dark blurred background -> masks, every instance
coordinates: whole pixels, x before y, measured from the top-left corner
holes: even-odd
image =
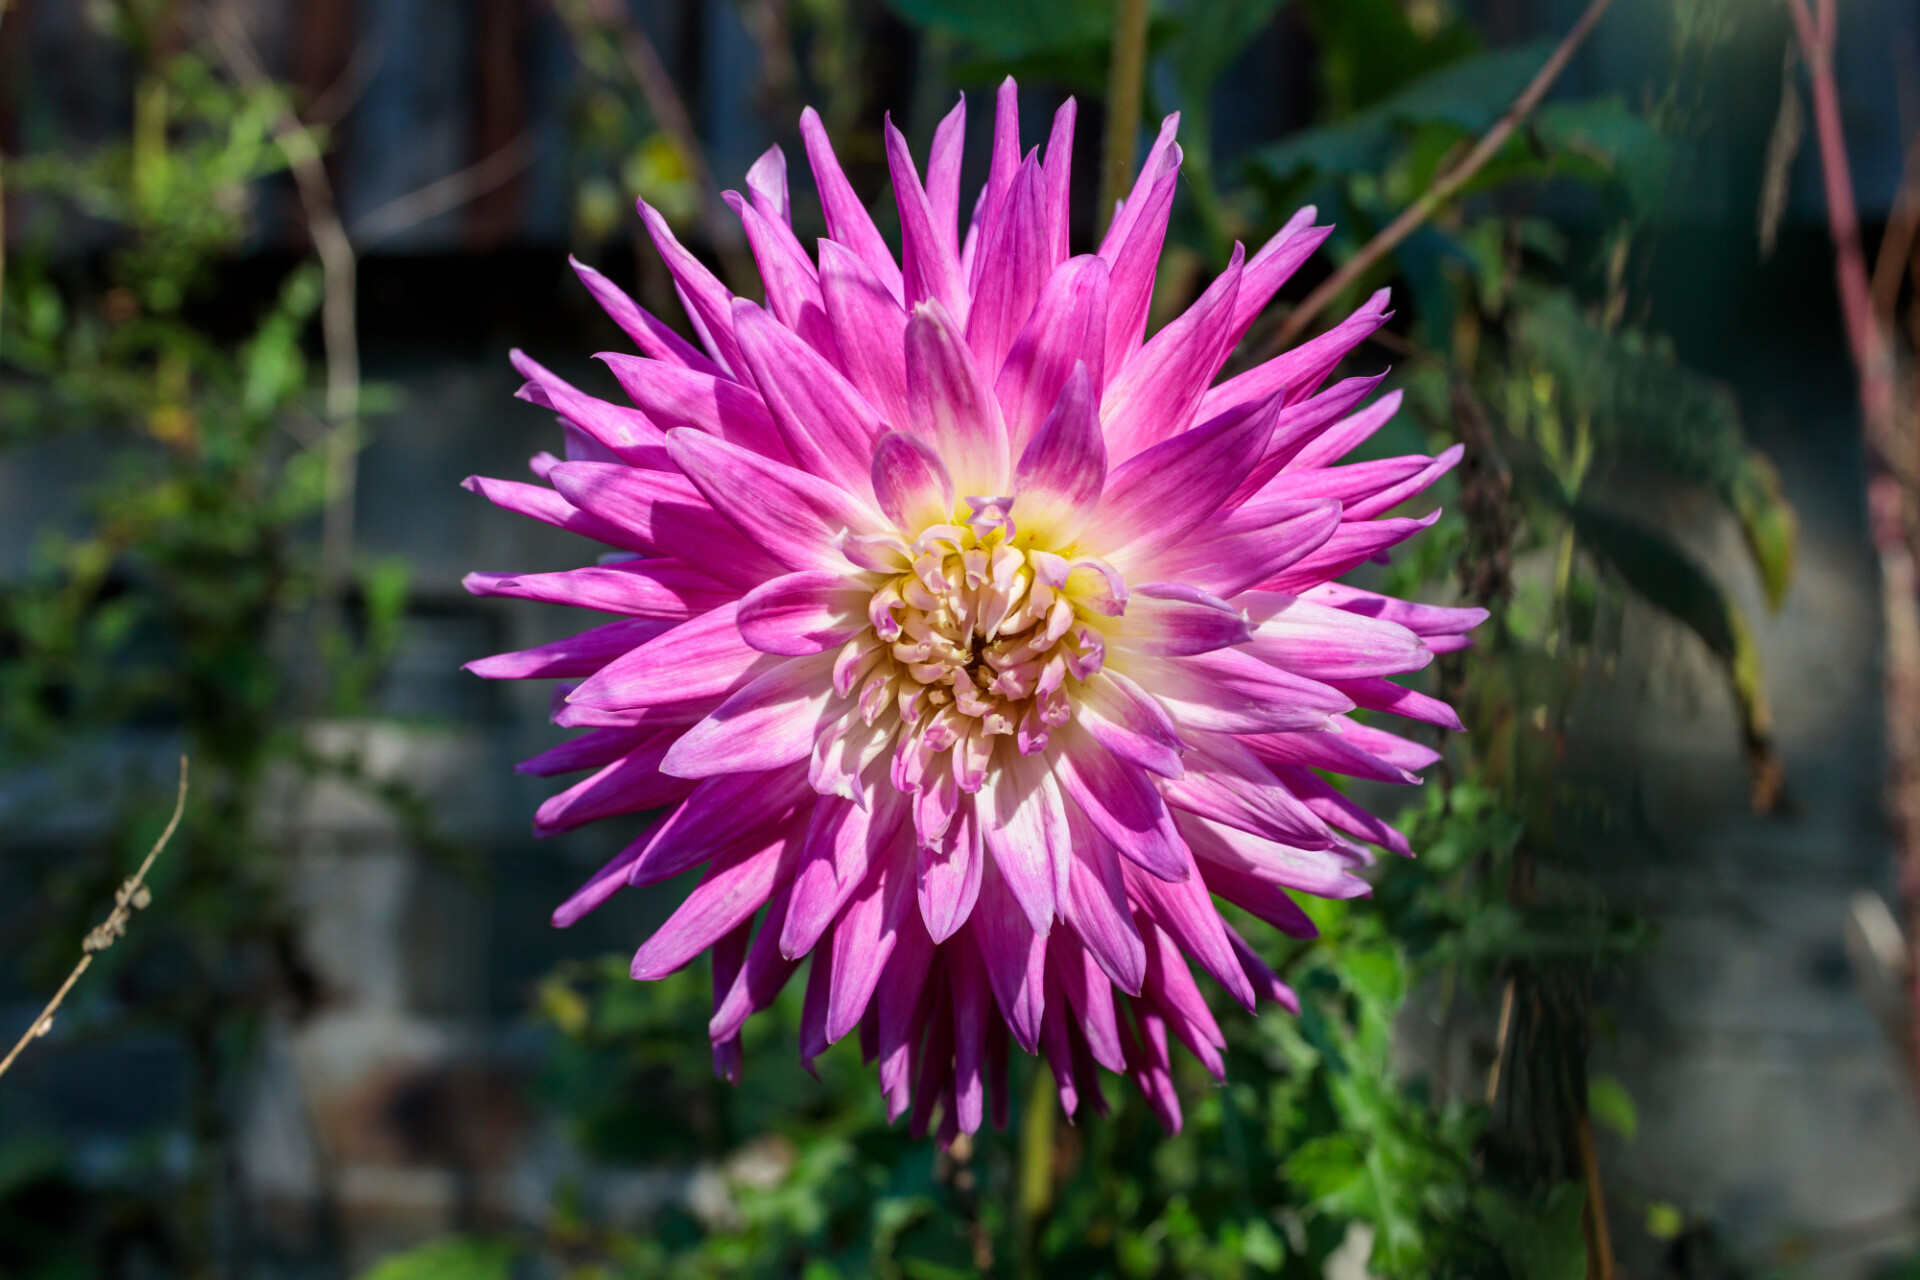
[[[628,347],[567,267],[577,253],[682,327],[669,280],[631,212],[642,194],[745,296],[758,296],[750,261],[715,200],[768,145],[787,149],[802,242],[821,224],[795,123],[811,102],[885,230],[892,215],[878,128],[889,112],[920,153],[957,92],[969,96],[968,191],[984,176],[993,84],[1015,72],[1029,146],[1067,93],[1079,95],[1074,247],[1092,245],[1116,6],[1085,0],[986,6],[943,0],[15,0],[0,7],[0,125],[6,249],[0,344],[0,1035],[27,1027],[167,815],[179,753],[194,757],[188,820],[151,875],[154,898],[0,1083],[0,1276],[1190,1275],[1851,1276],[1920,1274],[1920,1152],[1893,921],[1895,851],[1884,821],[1879,589],[1865,531],[1861,432],[1801,64],[1786,7],[1771,0],[1618,0],[1499,158],[1341,300],[1393,285],[1396,320],[1352,361],[1410,394],[1384,452],[1469,444],[1442,523],[1374,582],[1497,610],[1476,651],[1434,673],[1471,728],[1423,795],[1372,787],[1429,857],[1382,870],[1376,899],[1322,912],[1323,942],[1275,954],[1308,1000],[1303,1016],[1228,1014],[1230,1085],[1190,1072],[1188,1130],[1167,1140],[1132,1098],[1070,1129],[1021,1106],[1012,1130],[943,1156],[883,1126],[867,1072],[838,1049],[814,1080],[792,1064],[792,1009],[765,1018],[738,1092],[708,1078],[703,967],[654,987],[627,983],[624,958],[685,888],[630,893],[563,933],[546,916],[645,816],[535,842],[528,823],[551,786],[512,767],[553,742],[546,689],[480,682],[461,663],[565,634],[561,611],[467,596],[464,572],[571,568],[581,547],[460,489],[467,474],[514,477],[557,438],[548,415],[515,400],[514,346],[598,394],[618,396],[591,353]],[[1342,229],[1276,305],[1294,306],[1493,122],[1586,7],[1573,0],[1170,0],[1150,6],[1141,129],[1180,108],[1188,161],[1154,306],[1157,325],[1307,200]],[[1920,6],[1852,0],[1838,8],[1837,85],[1869,255],[1886,229],[1920,118]]]

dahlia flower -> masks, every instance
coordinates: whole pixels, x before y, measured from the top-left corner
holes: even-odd
[[[1169,1128],[1180,1125],[1169,1038],[1220,1075],[1224,1040],[1192,968],[1251,1010],[1262,997],[1297,1010],[1295,998],[1215,906],[1219,898],[1296,937],[1314,928],[1290,894],[1364,895],[1362,841],[1406,854],[1403,837],[1323,780],[1322,773],[1413,784],[1434,750],[1350,717],[1360,707],[1457,730],[1449,707],[1388,680],[1463,644],[1483,612],[1407,603],[1334,582],[1432,522],[1386,514],[1453,466],[1459,452],[1334,465],[1396,412],[1397,393],[1368,402],[1379,375],[1324,385],[1342,358],[1388,317],[1382,292],[1327,334],[1216,384],[1216,375],[1275,291],[1330,234],[1304,209],[1249,259],[1242,249],[1186,312],[1147,339],[1145,323],[1181,158],[1170,117],[1095,253],[1070,254],[1067,193],[1075,104],[1060,108],[1044,152],[1021,153],[1013,82],[1000,87],[989,178],[958,235],[964,99],[937,129],[924,181],[891,123],[885,133],[903,250],[896,261],[844,174],[815,114],[800,122],[828,234],[810,256],[792,230],[784,156],[770,149],[728,197],[764,279],[765,305],[731,295],[643,201],[638,208],[701,341],[694,347],[584,264],[584,284],[643,354],[601,354],[632,406],[592,399],[517,352],[524,398],[559,415],[566,458],[535,457],[536,484],[474,477],[467,485],[501,506],[586,536],[610,552],[564,573],[470,575],[467,589],[619,615],[568,640],[471,664],[485,678],[560,677],[555,722],[587,731],[520,766],[537,776],[592,771],[537,810],[542,835],[614,815],[665,812],[553,914],[564,927],[615,893],[707,867],[697,886],[634,956],[632,976],[657,979],[712,951],[715,1069],[737,1080],[740,1030],[810,958],[800,1036],[805,1061],[856,1030],[890,1108],[947,1139],[1005,1111],[1008,1042],[1046,1057],[1065,1108],[1103,1106],[1097,1066],[1131,1077]]]

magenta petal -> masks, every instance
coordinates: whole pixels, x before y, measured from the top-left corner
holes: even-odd
[[[822,240],[819,245],[821,293],[847,378],[888,423],[901,428],[908,422],[906,373],[903,340],[908,318],[905,309],[857,255],[832,240]]]
[[[1031,156],[1020,168],[992,233],[980,247],[985,256],[967,316],[967,339],[979,368],[989,382],[997,377],[1012,345],[1026,323],[1053,268],[1054,233],[1046,220],[1046,196],[1041,166]]]
[[[497,655],[467,663],[465,669],[486,679],[521,679],[589,676],[615,659],[649,641],[676,624],[666,620],[638,619],[609,624],[531,649]]]
[[[724,371],[738,377],[742,375],[739,349],[733,338],[731,312],[732,294],[694,255],[680,244],[662,215],[643,199],[637,202],[638,211],[654,244],[672,275],[680,295],[697,327],[710,344],[716,361]]]
[[[642,729],[596,729],[569,739],[516,765],[515,772],[531,776],[546,777],[587,769],[597,770],[642,746],[654,735],[654,728]]]
[[[1337,583],[1327,583],[1302,593],[1302,598],[1363,615],[1396,623],[1424,637],[1466,633],[1477,627],[1490,616],[1486,609],[1437,606],[1405,601]]]
[[[1113,457],[1120,463],[1160,442],[1176,436],[1193,424],[1204,393],[1232,349],[1226,323],[1234,306],[1244,265],[1244,249],[1237,243],[1228,267],[1184,313],[1162,329],[1113,374],[1102,398],[1101,412]]]
[[[1302,439],[1284,464],[1288,470],[1304,470],[1326,466],[1339,460],[1370,438],[1396,414],[1403,401],[1403,392],[1395,388],[1367,407],[1321,429],[1310,437]],[[1342,394],[1343,389],[1356,380],[1350,379],[1286,410],[1290,414]]]
[[[814,800],[803,770],[791,767],[758,774],[730,774],[701,781],[683,803],[633,844],[638,853],[629,869],[628,882],[636,887],[656,884],[742,846],[762,846],[776,829],[785,830],[794,825],[796,808],[802,823]]]
[[[766,915],[746,955],[742,966],[717,1004],[709,1026],[709,1037],[718,1042],[734,1039],[750,1015],[770,1005],[792,976],[799,964],[782,956],[775,942],[781,934],[782,924],[789,909],[793,887],[791,883],[769,897]]]
[[[790,861],[795,840],[783,835],[761,849],[735,853],[717,861],[684,902],[637,952],[631,966],[631,977],[642,980],[657,979],[683,967],[702,951],[747,920],[765,903],[780,873],[782,861]]]
[[[1326,824],[1355,838],[1373,843],[1404,856],[1410,856],[1412,852],[1406,837],[1385,821],[1368,812],[1309,769],[1298,766],[1275,764],[1270,766],[1275,776]],[[1321,892],[1304,885],[1295,885],[1309,892]],[[1190,838],[1190,842],[1199,856],[1199,849]]]
[[[1188,877],[1178,881],[1164,880],[1131,867],[1122,867],[1131,899],[1175,939],[1181,948],[1249,1011],[1254,1007],[1254,993],[1238,963],[1202,876],[1194,871],[1191,854],[1186,854]]]
[[[875,996],[878,1019],[878,1074],[882,1091],[887,1096],[889,1120],[896,1120],[906,1109],[911,1081],[912,1056],[919,1043],[919,1016],[924,1009],[929,973],[938,960],[934,945],[918,915],[910,911],[901,923],[899,936]]]
[[[1134,567],[1140,572],[1184,582],[1225,599],[1236,599],[1247,589],[1282,572],[1319,549],[1340,529],[1342,512],[1338,502],[1284,503],[1259,501],[1224,513],[1176,542],[1157,545],[1150,554],[1139,557]]]
[[[861,1023],[902,931],[901,924],[914,910],[911,859],[879,860],[860,884],[834,928],[829,957],[816,957],[815,964],[830,963],[828,1007],[825,1032],[828,1043],[836,1042]]]
[[[942,235],[903,136],[889,120],[885,126],[885,144],[900,218],[902,246],[903,301],[910,310],[925,301],[938,301],[960,326],[965,324],[971,299],[960,274],[950,235]]]
[[[1329,434],[1340,429],[1343,417],[1374,392],[1387,374],[1346,379],[1314,396],[1286,406],[1277,415],[1264,455],[1225,505],[1238,506],[1254,497],[1283,469],[1297,469],[1298,460]],[[1381,404],[1399,404],[1400,393],[1394,392],[1383,398]]]
[[[814,263],[808,258],[789,227],[769,220],[730,191],[729,202],[740,216],[762,278],[767,305],[782,327],[832,364],[839,363],[838,344],[827,317]],[[734,299],[736,341],[739,340],[738,323],[739,310],[745,299]]]
[[[1167,778],[1179,778],[1184,770],[1180,754],[1185,745],[1167,711],[1141,687],[1117,671],[1107,668],[1084,683],[1075,719],[1092,739],[1121,760]]]
[[[655,733],[632,751],[543,803],[535,813],[534,834],[544,837],[570,830],[599,819],[660,808],[683,800],[692,789],[692,783],[659,773],[659,765],[672,741],[670,733]]]
[[[1051,940],[1050,952],[1059,958],[1057,972],[1069,1005],[1095,1059],[1110,1070],[1123,1071],[1125,1062],[1112,984],[1091,954],[1080,947],[1072,934],[1064,932]],[[1143,943],[1140,948],[1139,977],[1129,991],[1137,992],[1144,981],[1145,953]]]
[[[816,477],[683,428],[668,434],[668,451],[710,504],[780,563],[791,569],[845,569],[846,561],[836,547],[843,534],[877,531],[879,520],[845,491]]]
[[[869,811],[841,797],[822,796],[817,803],[804,841],[796,882],[796,896],[780,935],[781,952],[794,959],[811,951],[818,940],[876,866],[893,860],[901,848],[900,834],[907,808],[896,792]]]
[[[1148,941],[1149,962],[1144,993],[1181,1042],[1217,1080],[1224,1080],[1224,1061],[1219,1052],[1227,1043],[1182,955],[1178,944],[1165,929],[1150,925]]]
[[[911,533],[936,524],[949,524],[954,518],[955,489],[951,476],[933,448],[919,437],[894,431],[882,436],[874,450],[871,466],[871,484],[881,510],[900,530]]]
[[[461,487],[479,494],[495,505],[617,548],[645,553],[656,551],[655,547],[636,537],[632,531],[608,522],[578,508],[553,489],[540,485],[487,478],[475,475],[463,481]]]
[[[937,300],[917,304],[906,328],[905,349],[908,403],[911,428],[927,440],[949,468],[961,495],[1003,495],[1009,471],[1008,438],[997,400],[984,382],[952,316]]]
[[[764,217],[779,223],[791,225],[791,214],[787,164],[784,153],[778,145],[770,146],[747,170],[746,183],[755,208]]]
[[[522,396],[551,409],[629,465],[659,470],[665,463],[662,432],[645,414],[587,396],[516,349],[509,354],[515,370],[530,381]]]
[[[1387,311],[1389,291],[1382,289],[1333,329],[1208,390],[1200,405],[1200,417],[1209,417],[1249,403],[1260,402],[1282,394],[1289,403],[1302,400],[1360,343],[1387,322],[1391,313]]]
[[[955,105],[936,128],[929,154],[926,187],[934,227],[947,241],[949,251],[957,263],[959,255],[957,224],[959,205],[959,191],[964,153],[966,118],[966,97],[961,93]]]
[[[1110,844],[1083,821],[1069,823],[1074,832],[1073,857],[1068,876],[1068,891],[1059,901],[1061,916],[1071,927],[1070,933],[1064,931],[1055,946],[1068,938],[1077,938],[1101,970],[1126,993],[1139,993],[1144,974],[1145,952],[1128,901],[1119,857]]]
[[[628,562],[541,574],[469,573],[461,585],[471,594],[534,600],[644,618],[686,619],[724,603],[731,593],[712,578],[674,560],[660,559]]]
[[[1182,582],[1149,582],[1132,587],[1127,611],[1108,635],[1112,645],[1159,657],[1189,656],[1246,643],[1253,634],[1247,615],[1240,608],[1200,588]]]
[[[627,531],[627,537],[650,553],[667,556],[696,566],[726,585],[745,590],[781,573],[782,567],[715,510],[685,477],[671,472],[644,471],[609,463],[570,462],[554,465],[549,474],[557,490],[575,506],[599,520]]]
[[[735,306],[735,331],[750,372],[798,468],[853,493],[861,492],[866,484],[875,442],[888,428],[862,396],[825,358],[753,304],[741,300]]]
[[[776,461],[788,462],[792,458],[757,390],[728,376],[707,374],[611,352],[596,357],[606,364],[626,394],[663,432],[679,427],[695,428]]]
[[[1293,732],[1325,728],[1329,717],[1352,709],[1351,699],[1326,685],[1280,670],[1239,649],[1224,649],[1177,659],[1137,659],[1142,675],[1181,726],[1234,734]]]
[[[1369,677],[1358,679],[1341,679],[1328,682],[1353,699],[1357,706],[1389,713],[1457,732],[1465,729],[1456,711],[1445,702],[1378,677]]]
[[[1050,927],[1055,909],[1055,887],[1072,855],[1063,799],[1040,759],[1003,750],[999,769],[992,774],[976,805],[989,807],[980,822],[983,841],[1003,891],[1024,911],[1032,931],[1043,936]]]
[[[1050,753],[1064,792],[1080,809],[1095,829],[1113,844],[1120,854],[1158,876],[1185,876],[1189,857],[1161,797],[1142,769],[1118,759],[1083,731],[1056,736],[1057,749]]]
[[[1097,418],[1098,397],[1105,384],[1105,336],[1109,291],[1107,264],[1098,256],[1086,255],[1063,262],[1047,279],[1027,320],[1000,367],[994,386],[1007,424],[1011,452],[1022,452],[1054,408],[1076,364],[1084,364],[1091,380]]]
[[[921,843],[918,849],[918,894],[921,913],[933,942],[944,942],[964,924],[971,913],[980,891],[984,854],[972,796],[963,799],[942,837],[933,845]]]
[[[822,210],[831,239],[856,254],[898,303],[903,299],[901,273],[862,202],[854,192],[835,156],[830,140],[816,112],[810,107],[803,109],[800,128],[821,201]]]
[[[954,954],[948,970],[951,985],[954,1056],[952,1098],[942,1129],[942,1142],[950,1141],[949,1126],[969,1134],[977,1132],[984,1115],[988,1028],[993,1016],[993,1003],[979,947],[971,938],[962,937],[953,949]]]
[[[976,242],[976,248],[990,238],[1000,216],[1002,206],[1021,163],[1022,152],[1019,137],[1019,106],[1017,85],[1012,76],[1004,77],[996,91],[995,114],[988,177],[980,193],[967,239]],[[985,253],[976,251],[970,280],[975,288],[985,264]]]
[[[1226,925],[1228,936],[1245,973],[1259,994],[1274,1001],[1297,1016],[1300,1011],[1300,1004],[1297,996],[1290,986],[1282,981],[1236,930],[1230,925]]]
[[[1028,1053],[1037,1052],[1045,1004],[1045,963],[1048,933],[1034,927],[1023,904],[1014,896],[995,862],[985,868],[979,903],[970,921],[994,996],[1017,1043]]]
[[[1318,936],[1318,927],[1278,883],[1216,863],[1211,863],[1202,868],[1201,874],[1211,892],[1246,911],[1289,936],[1306,939]]]
[[[1105,482],[1106,454],[1091,378],[1084,363],[1076,362],[1050,413],[1023,452],[1013,475],[1014,515],[1017,528],[1032,529],[1059,545],[1070,545],[1097,508]]]
[[[866,606],[872,591],[854,579],[828,571],[810,571],[786,575],[766,582],[745,596],[739,605],[738,628],[744,642],[762,653],[798,656],[813,654],[838,646],[867,628]]]
[[[769,770],[808,759],[820,722],[831,694],[831,655],[789,659],[728,698],[719,708],[689,730],[673,745],[662,764],[662,771],[682,777],[705,777],[717,774]]]
[[[1077,102],[1070,96],[1056,110],[1046,149],[1044,162],[1045,216],[1052,244],[1052,253],[1047,267],[1051,269],[1067,259],[1070,253],[1069,197],[1070,193],[1073,137],[1077,116]]]
[[[663,322],[646,311],[596,269],[570,256],[569,261],[578,276],[602,308],[645,354],[653,359],[702,373],[717,375],[721,373],[720,368]]]
[[[568,703],[611,710],[667,705],[725,697],[786,664],[743,641],[737,622],[738,605],[729,603],[683,623],[612,661],[568,694]]]
[[[1138,558],[1150,556],[1156,548],[1174,545],[1211,516],[1261,457],[1277,409],[1219,418],[1134,454],[1110,473],[1099,508],[1085,535],[1086,544],[1117,561],[1126,553]]]
[[[1278,593],[1251,590],[1238,597],[1253,622],[1253,638],[1245,651],[1282,669],[1317,680],[1347,680],[1404,673],[1424,667],[1432,656],[1413,632],[1401,626]]]
[[[1267,591],[1297,593],[1345,573],[1366,561],[1383,555],[1393,547],[1430,527],[1440,518],[1441,512],[1436,510],[1421,518],[1388,518],[1342,524],[1317,550],[1259,584]]]
[[[1162,791],[1171,806],[1276,842],[1303,848],[1322,849],[1333,845],[1332,835],[1312,809],[1290,791],[1257,756],[1230,735],[1194,733],[1185,775],[1163,785]]]

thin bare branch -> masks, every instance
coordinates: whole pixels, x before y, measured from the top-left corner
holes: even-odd
[[[1513,103],[1462,159],[1439,176],[1418,199],[1364,245],[1284,319],[1263,356],[1274,354],[1291,344],[1321,311],[1458,193],[1498,153],[1522,121],[1536,109],[1610,5],[1612,0],[1590,0],[1587,8]]]
[[[183,755],[180,761],[180,771],[175,805],[168,823],[134,874],[122,883],[115,895],[115,904],[108,916],[87,935],[83,943],[83,954],[47,1004],[0,1063],[0,1077],[6,1073],[29,1044],[50,1031],[57,1011],[97,955],[108,949],[124,934],[132,913],[148,906],[152,898],[145,884],[146,876],[175,833],[182,819],[188,791],[188,759]]]
[[[526,131],[474,164],[383,204],[356,221],[349,234],[361,252],[429,219],[458,208],[503,185],[526,169],[538,155],[532,132]]]
[[[236,82],[255,92],[276,94],[280,103],[272,133],[293,172],[309,233],[323,272],[322,330],[326,375],[325,407],[330,429],[326,445],[326,485],[322,521],[319,593],[323,627],[340,605],[352,564],[361,382],[357,332],[357,255],[342,222],[317,139],[273,85],[241,21],[230,5],[219,5],[210,14],[211,31],[221,59]]]
[[[1145,0],[1116,0],[1112,49],[1106,103],[1106,125],[1102,156],[1100,193],[1096,209],[1099,236],[1104,235],[1117,203],[1126,193],[1134,162],[1144,83],[1149,5]]]

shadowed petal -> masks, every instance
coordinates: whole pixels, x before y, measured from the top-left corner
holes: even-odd
[[[769,770],[809,758],[819,723],[831,694],[831,654],[789,660],[733,694],[720,707],[680,737],[661,764],[662,771],[683,777],[704,777],[716,774]]]
[[[735,307],[735,330],[747,367],[797,467],[854,494],[865,488],[875,441],[888,429],[865,399],[823,356],[753,304],[740,300]]]
[[[867,628],[866,606],[872,590],[846,575],[818,570],[785,575],[760,585],[741,600],[738,616],[739,632],[745,643],[764,653],[799,657],[835,648]]]

